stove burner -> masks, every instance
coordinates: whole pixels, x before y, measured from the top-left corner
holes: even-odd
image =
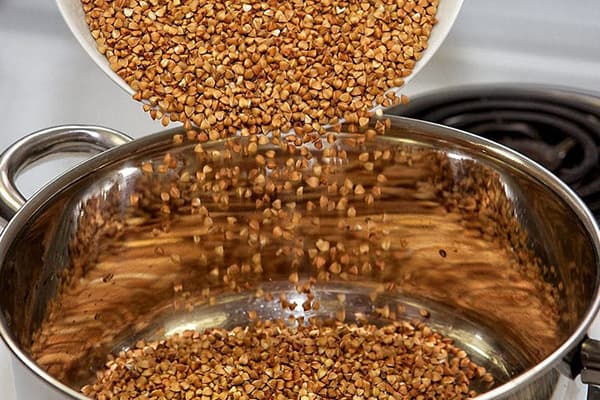
[[[522,153],[546,167],[577,191],[597,217],[600,217],[600,98],[568,90],[528,86],[498,86],[473,86],[445,90],[413,98],[409,105],[393,107],[386,113],[425,120],[457,128],[497,141]]]

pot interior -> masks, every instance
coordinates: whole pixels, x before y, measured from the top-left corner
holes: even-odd
[[[265,319],[320,316],[334,319],[343,310],[347,322],[365,319],[381,324],[392,314],[401,319],[424,319],[429,326],[451,338],[494,376],[497,387],[539,363],[571,336],[591,306],[596,292],[598,258],[589,226],[566,193],[547,175],[503,149],[487,148],[475,139],[441,127],[394,118],[390,129],[376,140],[357,144],[357,135],[342,132],[308,154],[286,152],[274,144],[251,145],[246,137],[197,147],[195,143],[173,145],[170,132],[147,138],[106,153],[63,177],[36,196],[16,218],[3,238],[0,286],[2,315],[12,336],[24,353],[54,377],[76,389],[91,381],[109,353],[133,346],[138,339],[157,339],[185,330],[248,325],[250,311]],[[308,297],[289,278],[297,270],[300,285],[313,278],[312,292],[320,307],[303,307]],[[305,177],[316,175],[319,166],[328,186],[314,186]],[[278,301],[284,293],[288,304]]]

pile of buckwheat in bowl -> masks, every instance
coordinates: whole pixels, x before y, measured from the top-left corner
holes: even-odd
[[[144,102],[144,110],[167,125],[171,121],[179,121],[188,129],[195,125],[201,132],[189,131],[201,141],[232,135],[287,132],[293,128],[300,134],[321,132],[324,125],[334,124],[341,119],[365,126],[374,104],[389,106],[408,100],[388,89],[400,87],[426,49],[431,31],[436,22],[438,0],[413,0],[341,1],[319,0],[271,1],[241,0],[217,2],[203,0],[82,0],[87,22],[99,50],[108,60],[112,69],[133,89],[135,99]]]
[[[133,89],[135,97],[154,120],[183,123],[189,141],[205,142],[234,137],[247,139],[243,145],[232,141],[219,153],[195,146],[196,156],[207,159],[203,168],[179,175],[179,184],[154,192],[131,194],[130,205],[170,216],[174,207],[184,207],[201,220],[208,233],[218,232],[216,218],[195,193],[199,190],[211,193],[214,206],[226,214],[232,203],[249,203],[262,213],[242,228],[233,212],[222,221],[225,230],[220,240],[263,241],[253,232],[280,220],[268,233],[274,241],[296,241],[294,227],[314,223],[313,210],[340,214],[339,222],[358,219],[365,208],[373,208],[387,180],[378,165],[411,159],[391,150],[363,152],[347,160],[345,151],[336,152],[336,127],[326,133],[326,127],[346,121],[349,132],[362,132],[363,138],[353,141],[358,147],[386,131],[383,120],[370,127],[374,104],[385,107],[409,101],[397,92],[425,50],[436,19],[438,0],[396,0],[354,1],[306,0],[282,1],[228,0],[221,2],[202,0],[82,0],[83,10],[99,51],[106,56],[112,69]],[[475,379],[491,388],[495,378],[446,337],[427,326],[428,311],[421,310],[419,319],[409,320],[386,305],[373,309],[386,323],[347,320],[343,306],[329,319],[310,318],[262,319],[253,310],[247,311],[248,325],[178,332],[161,340],[143,340],[108,357],[105,367],[97,372],[95,381],[84,386],[81,392],[94,399],[406,399],[466,399],[478,395],[471,385]],[[289,302],[283,294],[275,301],[270,293],[256,294],[291,312],[298,307],[307,312],[321,308],[310,289],[312,282],[371,273],[371,264],[358,262],[372,252],[366,244],[346,250],[342,240],[336,244],[319,238],[307,254],[317,272],[304,289],[297,272],[292,272],[287,280],[308,298],[302,305]],[[261,253],[237,264],[211,268],[209,276],[237,289],[236,273],[262,273]],[[332,182],[335,166],[312,162],[309,148],[356,165],[364,182]],[[232,152],[254,160],[256,165],[246,172],[238,165],[226,170],[209,164],[231,159]],[[162,165],[142,164],[143,175],[165,174],[179,163],[166,153]],[[265,144],[302,158],[297,160],[275,157],[276,150],[258,151]],[[42,331],[35,352],[42,354],[53,336]],[[392,245],[384,234],[375,247],[378,257]],[[221,260],[226,252],[222,243],[214,245],[214,255]],[[214,296],[202,291],[208,305],[216,304]],[[187,138],[177,133],[173,143],[180,146]],[[61,322],[47,319],[48,333]],[[170,256],[174,264],[183,265],[182,256]],[[117,274],[110,273],[104,282],[118,280]],[[173,289],[179,293],[186,287],[182,282]],[[298,204],[286,197],[287,191],[298,199]],[[245,178],[250,184],[236,187]]]

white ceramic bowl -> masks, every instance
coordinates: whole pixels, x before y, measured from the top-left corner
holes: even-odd
[[[115,82],[122,88],[131,95],[134,93],[130,86],[111,69],[107,59],[97,49],[96,44],[91,34],[88,26],[85,20],[84,12],[81,4],[81,0],[56,0],[59,9],[68,26],[81,45],[98,66]],[[416,64],[411,75],[404,79],[406,85],[430,60],[445,39],[455,21],[464,0],[440,0],[437,15],[438,19],[438,23],[433,29],[429,41],[428,49],[424,53],[422,58]]]

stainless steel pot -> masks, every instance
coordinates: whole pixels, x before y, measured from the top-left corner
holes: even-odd
[[[227,268],[228,262],[214,255],[214,247],[224,243],[222,233],[207,228],[205,215],[192,212],[191,197],[199,197],[217,225],[231,212],[243,220],[255,210],[260,199],[244,197],[244,174],[232,180],[227,204],[199,184],[195,171],[207,164],[255,167],[255,158],[228,153],[232,158],[216,157],[215,149],[223,150],[232,143],[216,142],[198,151],[194,144],[174,145],[172,130],[133,141],[119,132],[99,127],[67,126],[37,132],[16,143],[0,157],[0,213],[9,221],[0,240],[0,333],[14,355],[14,370],[19,398],[83,399],[77,388],[89,381],[108,353],[129,345],[140,337],[157,338],[182,329],[244,324],[249,307],[257,307],[265,318],[286,315],[277,305],[256,303],[256,287],[295,295],[287,279],[293,260],[277,251],[268,232],[225,243],[224,256],[248,267],[245,286],[230,292],[231,284],[210,274],[213,268]],[[598,384],[598,345],[584,336],[599,306],[600,231],[589,211],[571,190],[539,165],[504,147],[455,129],[391,116],[392,128],[375,142],[354,148],[352,134],[338,134],[330,147],[350,153],[366,151],[373,155],[385,148],[392,151],[391,161],[381,166],[388,178],[376,203],[357,207],[357,217],[392,236],[385,253],[378,250],[366,256],[387,262],[385,269],[370,268],[357,279],[335,279],[315,286],[322,316],[336,311],[331,297],[343,290],[350,312],[370,313],[375,305],[365,301],[382,282],[395,289],[377,297],[378,304],[403,304],[407,318],[418,317],[421,308],[430,310],[429,325],[454,339],[495,376],[496,385],[477,399],[548,399],[555,391],[559,377],[581,374],[585,382]],[[107,150],[67,172],[26,201],[13,184],[16,173],[43,157],[65,152],[95,152]],[[340,239],[344,214],[317,211],[322,225],[315,230],[302,220],[288,242],[309,245],[324,234]],[[377,184],[347,159],[312,148],[312,159],[339,166],[338,179],[364,180],[366,189]],[[308,191],[301,195],[280,191],[277,196],[301,208],[311,199],[318,202],[319,193]],[[253,269],[250,260],[258,247],[262,255],[261,268]],[[345,236],[347,247],[360,246],[359,234]],[[259,147],[258,152],[276,149],[276,157],[289,158],[270,144]],[[312,270],[300,260],[297,265],[303,277]],[[245,149],[247,138],[239,138],[236,144]]]

